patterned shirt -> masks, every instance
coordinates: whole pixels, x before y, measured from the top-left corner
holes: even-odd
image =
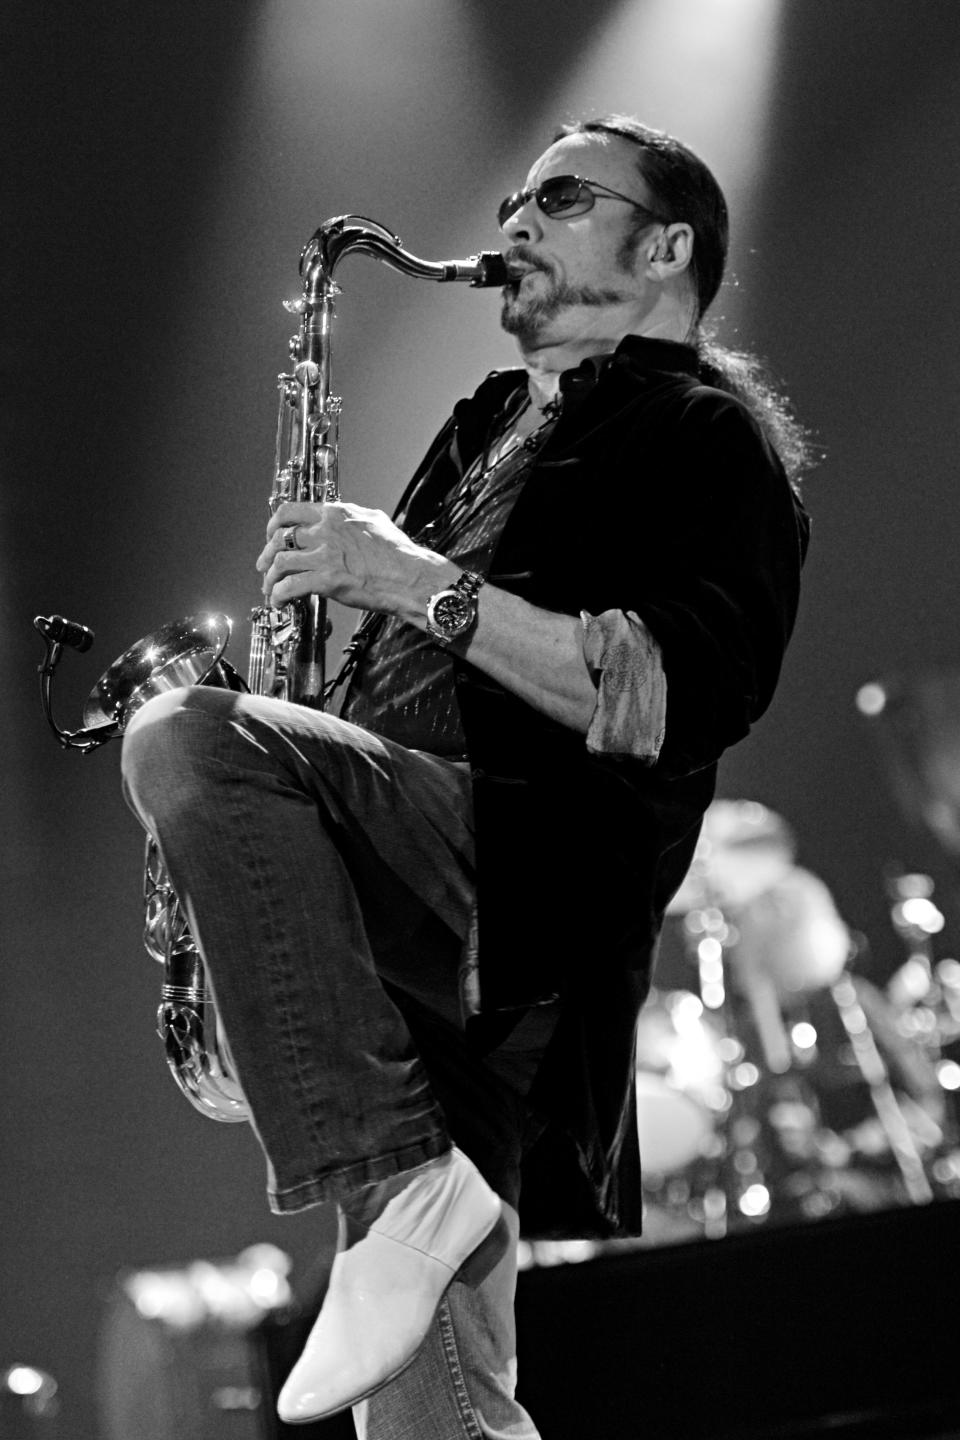
[[[449,651],[426,633],[395,616],[385,616],[371,626],[372,636],[361,654],[340,713],[342,717],[408,747],[449,758],[465,759],[466,752]],[[442,509],[412,538],[460,565],[485,577],[500,537],[524,483],[533,458],[546,439],[556,420],[554,414],[523,440],[512,434],[477,457],[447,496]]]

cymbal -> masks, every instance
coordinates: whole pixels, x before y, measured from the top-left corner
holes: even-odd
[[[835,983],[843,973],[851,954],[851,937],[826,884],[819,877],[796,865],[748,903],[736,916],[737,939],[728,952],[730,970],[739,989],[750,994],[752,976],[763,975],[770,981],[781,1004]]]

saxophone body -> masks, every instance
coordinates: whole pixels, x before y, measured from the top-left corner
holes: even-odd
[[[183,685],[205,684],[272,696],[321,710],[326,702],[325,642],[328,629],[325,600],[312,594],[282,607],[257,606],[252,613],[248,674],[246,682],[223,656],[233,626],[226,615],[194,615],[169,624],[132,645],[101,677],[84,706],[82,730],[63,731],[53,719],[51,693],[53,676],[64,646],[85,651],[94,639],[88,628],[57,616],[34,619],[47,648],[40,670],[43,711],[60,746],[86,752],[122,734],[133,715],[153,696]],[[388,229],[364,217],[349,214],[324,222],[307,243],[300,256],[301,294],[284,305],[298,317],[298,330],[289,343],[291,367],[279,376],[275,471],[269,502],[271,513],[287,500],[320,503],[339,500],[339,423],[341,400],[331,390],[331,342],[335,300],[340,291],[334,277],[339,262],[349,253],[362,253],[414,278],[467,283],[478,288],[504,285],[507,276],[502,255],[494,250],[460,260],[430,262],[412,255]],[[153,837],[147,836],[144,875],[144,946],[164,971],[157,1026],[174,1080],[193,1107],[209,1118],[230,1123],[250,1118],[202,958]]]

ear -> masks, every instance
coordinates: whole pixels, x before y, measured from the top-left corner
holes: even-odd
[[[692,227],[684,222],[677,222],[663,226],[647,256],[648,265],[655,268],[656,278],[663,279],[678,275],[687,269],[692,258],[694,241]]]

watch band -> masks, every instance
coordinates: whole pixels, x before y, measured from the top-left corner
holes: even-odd
[[[462,597],[475,603],[479,589],[483,585],[485,577],[476,572],[464,570],[452,588]]]

